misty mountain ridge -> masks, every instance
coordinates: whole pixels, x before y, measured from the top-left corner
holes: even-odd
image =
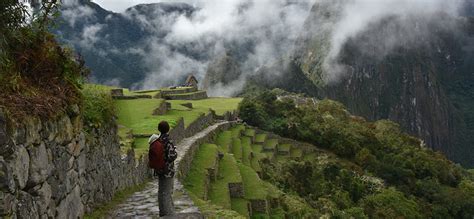
[[[93,82],[135,88],[148,88],[180,84],[189,73],[196,74],[213,95],[233,95],[244,87],[246,82],[270,88],[278,87],[292,92],[303,93],[320,98],[331,98],[344,103],[351,112],[371,120],[390,119],[401,124],[404,130],[423,139],[429,147],[442,151],[450,158],[465,165],[472,166],[474,162],[470,156],[474,139],[474,101],[472,97],[474,91],[472,65],[474,23],[472,18],[473,4],[467,1],[459,14],[432,6],[420,13],[415,8],[404,11],[402,6],[393,9],[379,4],[368,5],[389,12],[366,16],[368,24],[350,18],[347,10],[364,9],[364,5],[347,5],[348,1],[319,1],[308,8],[308,14],[303,21],[288,22],[293,4],[303,4],[286,1],[283,5],[282,19],[286,25],[279,26],[266,21],[245,26],[243,22],[251,22],[245,16],[255,3],[247,2],[238,6],[236,14],[240,17],[233,23],[244,26],[223,33],[215,30],[206,33],[204,28],[212,28],[195,20],[206,19],[202,13],[206,8],[196,8],[185,3],[164,3],[136,5],[119,14],[107,11],[92,2],[81,1],[71,9],[66,6],[63,11],[88,8],[85,19],[77,19],[73,25],[70,18],[63,16],[64,21],[56,32],[65,42],[69,42],[84,56],[86,63],[92,70]],[[285,32],[289,24],[301,24],[302,28],[289,31],[286,37]],[[181,28],[202,27],[184,36]],[[345,22],[354,24],[344,28]],[[442,1],[435,2],[441,5]]]

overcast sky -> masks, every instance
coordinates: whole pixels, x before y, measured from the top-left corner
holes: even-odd
[[[98,4],[102,7],[108,10],[116,12],[122,12],[126,9],[132,6],[139,4],[149,3],[166,2],[195,2],[192,0],[91,0],[94,2]]]

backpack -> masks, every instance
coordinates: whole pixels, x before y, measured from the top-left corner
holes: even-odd
[[[165,156],[165,144],[159,139],[153,142],[150,146],[149,151],[149,167],[158,171],[158,172],[162,172],[164,171],[166,167]]]

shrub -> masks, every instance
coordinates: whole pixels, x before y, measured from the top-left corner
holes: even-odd
[[[2,37],[0,41],[0,105],[4,106],[14,119],[20,119],[27,115],[50,117],[62,112],[69,104],[76,104],[81,102],[80,88],[85,77],[89,73],[81,59],[73,55],[72,51],[66,48],[62,48],[51,33],[46,30],[51,23],[51,18],[57,11],[59,5],[57,0],[42,1],[42,9],[27,19],[27,13],[25,7],[16,0],[5,0],[0,3],[0,33]]]
[[[85,125],[90,128],[94,127],[96,128],[108,123],[113,119],[116,111],[113,100],[110,93],[106,90],[102,89],[98,86],[94,85],[85,85],[82,90],[83,100],[83,116]]]

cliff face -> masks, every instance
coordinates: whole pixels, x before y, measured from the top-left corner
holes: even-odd
[[[45,122],[35,118],[27,118],[24,122],[18,123],[11,121],[6,114],[0,111],[0,217],[23,218],[79,218],[100,204],[110,200],[116,192],[130,186],[143,182],[150,175],[144,159],[136,161],[133,152],[123,157],[120,151],[120,145],[118,141],[116,124],[112,123],[107,126],[87,132],[83,131],[80,113],[78,106],[72,106],[68,113]]]
[[[439,18],[452,25],[447,27],[430,19],[416,17],[408,18],[413,26],[406,26],[407,22],[395,17],[388,17],[380,22],[371,24],[365,31],[351,38],[344,45],[336,61],[345,69],[339,79],[328,82],[326,78],[331,77],[332,69],[325,68],[324,64],[331,45],[330,35],[336,22],[340,16],[339,12],[344,1],[324,1],[315,5],[305,25],[308,32],[304,33],[298,43],[295,55],[297,64],[305,75],[320,88],[320,96],[337,100],[343,103],[354,113],[373,120],[390,119],[399,123],[407,131],[424,139],[427,146],[445,153],[449,158],[468,166],[474,165],[474,160],[469,156],[474,151],[470,146],[474,141],[472,119],[474,112],[470,109],[474,105],[473,94],[474,90],[472,66],[474,61],[472,56],[474,41],[472,37],[473,30],[472,19],[453,17],[439,13]],[[387,48],[386,39],[396,38],[403,39]]]

